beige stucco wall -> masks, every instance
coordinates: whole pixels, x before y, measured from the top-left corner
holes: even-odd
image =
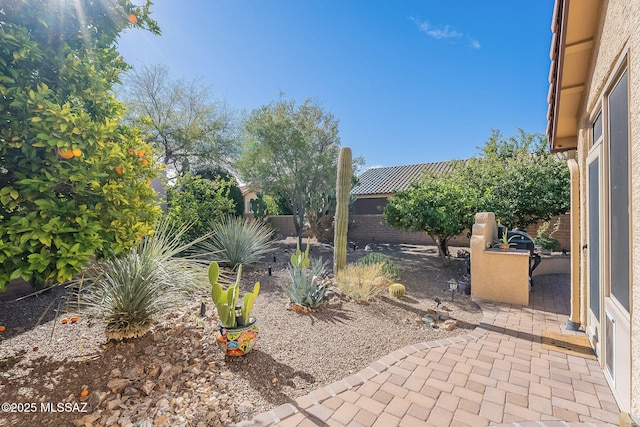
[[[471,297],[492,301],[524,305],[529,305],[529,283],[528,279],[529,261],[529,251],[512,249],[507,252],[502,252],[495,248],[490,248],[497,237],[497,228],[494,213],[477,213],[470,242],[471,258]]]
[[[581,241],[580,248],[586,241],[586,158],[589,146],[591,115],[598,110],[603,92],[611,83],[612,74],[621,70],[622,59],[627,56],[629,84],[630,144],[630,162],[631,190],[630,198],[632,259],[629,260],[631,267],[631,341],[630,345],[632,358],[631,375],[631,408],[626,408],[636,415],[640,414],[640,314],[640,287],[640,232],[635,225],[640,219],[640,40],[640,1],[609,0],[604,2],[599,36],[595,41],[596,45],[593,57],[590,82],[587,86],[583,114],[579,119],[579,142],[577,159],[580,167],[580,212],[581,224],[580,237]],[[580,282],[583,298],[586,291],[586,258],[582,255],[580,265]]]

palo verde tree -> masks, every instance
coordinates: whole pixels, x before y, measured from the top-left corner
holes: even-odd
[[[221,105],[213,100],[209,88],[201,84],[198,79],[188,81],[171,79],[167,66],[154,65],[130,70],[124,78],[125,84],[121,88],[120,93],[127,107],[127,119],[144,131],[156,145],[160,153],[160,160],[173,172],[180,176],[188,172],[195,173],[194,168],[205,169],[222,165],[227,167],[235,153],[236,141],[235,129],[232,118]]]
[[[411,185],[409,189],[397,192],[388,202],[383,211],[383,218],[390,227],[408,231],[425,232],[430,236],[437,247],[439,255],[446,261],[449,254],[448,243],[450,239],[462,233],[475,212],[470,202],[472,193],[468,187],[452,173],[443,173],[439,174],[427,174],[418,182]]]
[[[243,145],[239,160],[236,166],[243,178],[253,188],[259,189],[266,194],[279,195],[286,201],[292,213],[296,232],[300,240],[305,219],[305,213],[309,208],[313,197],[322,191],[335,191],[335,180],[340,141],[338,134],[338,120],[308,99],[298,106],[295,101],[282,98],[277,101],[252,111],[245,124]]]
[[[0,183],[0,290],[12,279],[21,277],[39,286],[72,278],[94,254],[105,255],[123,253],[151,231],[159,212],[150,183],[156,172],[151,147],[142,140],[137,130],[121,125],[122,105],[113,98],[112,89],[122,71],[127,67],[115,48],[118,34],[126,28],[135,26],[159,33],[158,25],[149,18],[149,1],[143,6],[134,6],[129,0],[105,1],[79,0],[75,1],[13,0],[0,6]]]

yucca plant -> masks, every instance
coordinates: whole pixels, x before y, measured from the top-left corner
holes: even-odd
[[[374,298],[387,289],[390,281],[383,272],[382,264],[358,265],[350,264],[336,275],[336,283],[339,290],[346,296],[359,302],[367,302]]]
[[[322,303],[326,295],[327,287],[323,280],[326,275],[326,270],[328,263],[321,258],[317,259],[310,259],[308,267],[305,263],[295,264],[291,264],[288,268],[291,281],[282,283],[281,286],[290,299],[292,303],[301,305],[310,308],[316,308]]]
[[[386,275],[391,281],[396,281],[400,279],[399,271],[396,265],[390,258],[383,254],[378,252],[374,252],[367,255],[356,262],[356,265],[363,265],[382,264],[382,273]]]
[[[126,255],[118,258],[93,262],[78,285],[78,300],[88,315],[106,321],[106,334],[109,339],[118,340],[143,336],[158,319],[160,315],[181,305],[195,288],[206,285],[208,261],[185,254],[193,245],[210,236],[207,235],[186,244],[181,243],[181,239],[189,226],[174,230],[163,221],[152,236],[146,238]]]
[[[240,217],[229,216],[220,222],[212,224],[211,228],[212,234],[198,246],[207,253],[214,252],[222,264],[235,269],[240,264],[246,265],[259,261],[262,255],[271,251],[271,239],[273,231],[267,224]]]

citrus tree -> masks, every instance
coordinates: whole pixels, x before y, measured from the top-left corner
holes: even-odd
[[[13,0],[0,7],[0,202],[0,291],[10,280],[21,277],[37,286],[72,279],[93,255],[104,256],[125,252],[144,236],[152,233],[152,227],[160,212],[150,185],[157,173],[151,146],[144,141],[137,130],[120,124],[123,114],[122,106],[111,94],[120,73],[127,67],[115,48],[118,34],[127,27],[138,26],[158,33],[157,24],[149,18],[149,2],[143,6],[135,6],[128,0],[106,2],[83,0],[68,2],[41,0]]]
[[[383,218],[390,227],[408,231],[425,232],[431,237],[438,249],[439,255],[446,261],[449,254],[448,243],[450,239],[462,233],[475,213],[471,198],[473,194],[468,186],[452,174],[442,173],[425,175],[420,182],[412,184],[409,189],[398,192],[388,200],[388,204],[384,207]]]

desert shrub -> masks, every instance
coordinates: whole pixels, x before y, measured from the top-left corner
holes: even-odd
[[[78,284],[78,300],[89,316],[94,317],[106,322],[106,334],[109,339],[121,339],[138,337],[145,334],[162,313],[176,308],[182,304],[191,291],[206,283],[206,269],[208,262],[201,261],[197,258],[181,256],[190,246],[198,242],[197,240],[186,245],[181,243],[181,238],[187,227],[174,231],[165,222],[159,226],[154,235],[144,238],[141,243],[124,256],[104,261],[94,262],[87,270],[83,279]]]
[[[382,267],[382,273],[386,275],[391,281],[396,281],[400,279],[399,271],[397,267],[393,261],[388,257],[381,253],[374,252],[367,255],[356,262],[356,265],[365,265],[380,264]]]
[[[229,183],[228,192],[228,198],[232,200],[235,206],[234,214],[241,217],[244,213],[244,197],[236,179],[228,171],[221,167],[213,167],[203,166],[196,169],[195,174],[196,175],[202,178],[214,181],[219,180],[223,180]]]
[[[268,225],[257,221],[240,217],[227,216],[223,221],[213,223],[211,226],[212,235],[200,245],[206,252],[215,253],[221,264],[234,268],[241,264],[247,265],[258,261],[262,255],[271,250],[271,238],[273,231]]]
[[[346,296],[357,301],[367,302],[379,295],[381,293],[387,290],[390,281],[383,272],[382,264],[376,263],[368,265],[355,265],[351,264],[337,274],[336,281],[338,289]]]
[[[327,287],[323,280],[326,275],[327,262],[321,259],[311,259],[308,267],[305,263],[291,264],[288,268],[289,274],[291,279],[290,283],[282,283],[282,287],[285,292],[293,303],[314,309],[322,303],[326,295]]]
[[[560,224],[560,218],[555,223],[551,232],[547,232],[550,226],[550,222],[546,221],[538,228],[536,237],[534,238],[535,244],[540,246],[543,249],[554,251],[559,251],[561,248],[559,241],[552,236],[559,230]]]
[[[235,209],[234,201],[228,196],[235,181],[228,181],[218,177],[214,180],[188,174],[177,180],[176,184],[167,188],[167,216],[170,222],[177,227],[183,224],[193,224],[182,237],[184,243],[191,241],[208,232],[210,228],[210,222],[224,219],[229,214],[234,213]]]

